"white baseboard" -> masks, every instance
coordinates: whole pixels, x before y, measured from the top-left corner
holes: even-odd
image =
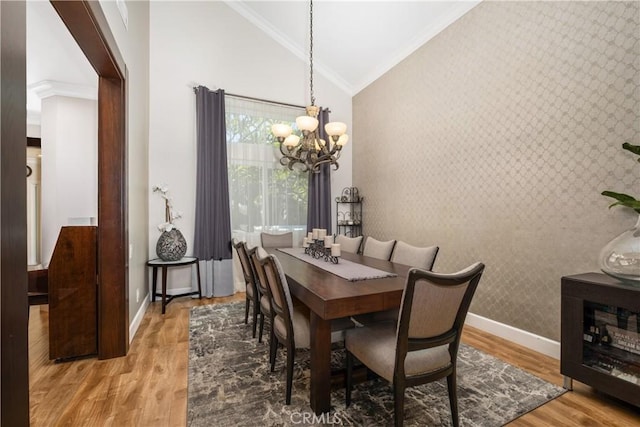
[[[538,335],[477,315],[469,312],[464,323],[497,336],[513,342],[556,359],[560,360],[560,343]]]
[[[130,325],[129,336],[130,345],[141,323],[145,313],[150,303],[149,294],[147,294],[143,299],[143,303],[137,312],[133,320]]]

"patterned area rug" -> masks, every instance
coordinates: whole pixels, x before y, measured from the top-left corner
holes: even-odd
[[[308,404],[309,376],[309,353],[299,349],[296,354],[291,406],[285,405],[285,354],[279,349],[275,372],[269,372],[268,353],[268,330],[265,324],[267,340],[260,344],[252,337],[250,325],[244,325],[244,302],[193,307],[191,311],[190,327],[188,397],[187,422],[189,426],[257,426],[312,425],[384,426],[393,424],[393,398],[391,387],[386,381],[379,379],[358,384],[353,390],[351,407],[345,409],[343,389],[332,391],[332,412],[314,417]],[[466,345],[462,345],[459,352],[458,369],[458,403],[461,426],[501,426],[562,394],[563,389]],[[405,396],[405,426],[449,426],[451,422],[446,380],[442,379],[433,383],[407,389]],[[344,366],[344,349],[339,349],[332,354],[332,364],[338,368]]]

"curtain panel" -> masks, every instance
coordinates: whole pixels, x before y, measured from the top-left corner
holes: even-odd
[[[207,296],[219,296],[230,295],[235,291],[231,277],[231,231],[229,201],[225,113],[225,90],[212,91],[202,85],[194,89],[196,94],[197,157],[195,225],[194,240],[194,256],[200,258],[204,282],[203,293]]]

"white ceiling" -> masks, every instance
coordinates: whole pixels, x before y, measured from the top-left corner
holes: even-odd
[[[480,2],[478,1],[338,1],[316,0],[313,7],[314,71],[323,75],[347,93],[354,95],[379,77]],[[70,89],[72,84],[83,92],[88,88],[97,88],[97,76],[48,1],[27,1],[27,84],[31,87],[47,87],[40,82],[63,82]],[[309,3],[305,1],[250,1],[226,0],[225,3],[303,60],[308,61],[309,51]],[[37,112],[40,108],[39,98],[30,90],[28,96],[28,112]]]

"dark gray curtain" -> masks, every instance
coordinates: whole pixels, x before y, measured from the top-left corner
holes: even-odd
[[[323,164],[318,173],[309,172],[308,189],[308,203],[307,230],[311,232],[313,228],[322,228],[327,230],[327,234],[332,234],[331,229],[332,222],[331,213],[331,187],[330,172],[331,166],[328,164]],[[328,137],[324,129],[325,124],[329,122],[329,110],[321,107],[319,115],[319,133],[321,138],[328,142]]]
[[[225,114],[225,94],[223,89],[212,91],[202,85],[195,88],[196,94],[197,136],[197,168],[196,203],[194,246],[194,255],[203,261],[208,260],[232,259],[231,242],[231,234],[228,181]]]

